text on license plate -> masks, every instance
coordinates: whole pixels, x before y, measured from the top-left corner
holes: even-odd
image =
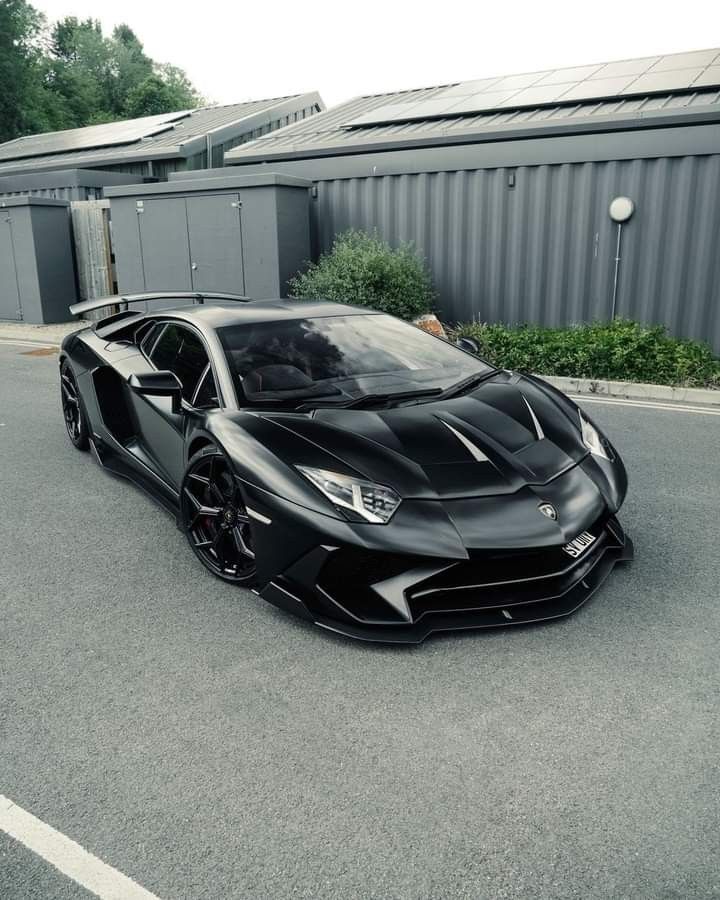
[[[563,551],[567,553],[570,557],[576,558],[580,556],[595,542],[596,538],[588,532],[583,532],[577,537],[562,547]]]

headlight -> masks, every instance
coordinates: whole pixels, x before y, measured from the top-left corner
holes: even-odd
[[[605,459],[610,460],[611,458],[598,431],[580,412],[579,415],[582,437],[583,442],[592,454]]]
[[[387,523],[401,502],[400,498],[395,491],[388,487],[331,471],[303,466],[295,467],[318,488],[336,507],[353,511],[368,522],[379,523]]]

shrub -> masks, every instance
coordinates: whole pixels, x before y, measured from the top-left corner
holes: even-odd
[[[321,256],[317,264],[311,264],[306,272],[298,275],[289,283],[294,296],[303,299],[322,299],[370,307],[406,319],[412,319],[429,311],[434,299],[431,277],[423,259],[418,256],[412,244],[404,243],[394,249],[375,232],[370,234],[354,229],[336,236],[332,250]]]
[[[499,324],[463,324],[456,327],[454,335],[473,337],[480,345],[480,354],[501,367],[541,374],[689,386],[707,386],[720,387],[720,361],[704,343],[670,337],[663,326],[648,327],[632,321],[618,319],[610,322],[600,322],[563,328],[546,328],[528,325],[510,327]]]

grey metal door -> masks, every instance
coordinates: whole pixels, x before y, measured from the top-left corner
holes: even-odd
[[[7,211],[0,210],[0,319],[11,319],[15,320],[22,319],[21,303],[19,294],[12,233],[12,223]]]
[[[144,287],[146,291],[192,291],[192,284],[185,203],[184,198],[163,199],[157,200],[147,200],[137,209],[141,244]]]
[[[238,195],[225,194],[221,195],[187,198],[187,226],[189,241],[193,290],[244,293],[245,289],[241,231],[241,208]]]

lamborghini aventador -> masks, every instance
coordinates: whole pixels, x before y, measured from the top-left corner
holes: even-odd
[[[329,302],[274,300],[253,301],[233,295],[172,293],[103,298],[71,306],[74,314],[111,305],[120,310],[65,338],[60,355],[61,405],[69,438],[77,449],[90,449],[101,466],[136,483],[171,512],[200,562],[218,578],[250,588],[271,603],[327,629],[352,637],[391,642],[418,642],[433,632],[550,620],[572,613],[603,583],[617,562],[632,559],[632,544],[615,518],[627,491],[626,471],[616,450],[587,414],[562,393],[538,378],[493,367],[478,357],[470,340],[455,345],[386,314]]]

